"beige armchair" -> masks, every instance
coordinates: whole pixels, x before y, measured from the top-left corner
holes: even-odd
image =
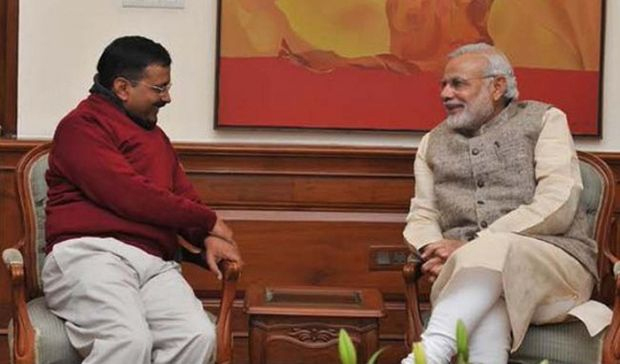
[[[594,337],[590,337],[584,325],[578,321],[569,321],[558,324],[544,325],[531,325],[519,350],[511,355],[509,363],[518,364],[537,364],[544,359],[548,359],[550,363],[572,363],[576,364],[593,363],[611,364],[620,362],[620,262],[613,253],[617,252],[617,247],[610,248],[610,240],[611,214],[614,201],[615,181],[612,171],[601,159],[589,153],[579,152],[580,167],[584,186],[580,204],[585,205],[588,216],[591,236],[599,243],[598,273],[602,280],[593,293],[593,298],[613,308],[613,316],[611,327]],[[410,346],[412,342],[420,340],[424,320],[428,315],[428,293],[429,285],[420,272],[421,263],[413,253],[402,269],[406,288],[408,322],[406,335],[406,345]]]
[[[43,249],[45,242],[44,226],[45,220],[45,206],[47,198],[47,187],[44,176],[47,169],[48,155],[51,144],[44,144],[27,153],[19,163],[17,170],[17,185],[24,226],[24,237],[15,247],[4,250],[2,256],[11,280],[12,308],[12,319],[9,325],[9,339],[11,363],[20,364],[66,364],[79,363],[83,360],[70,345],[62,320],[54,315],[47,309],[42,293],[40,274],[45,255]],[[217,363],[230,363],[232,358],[231,310],[235,296],[236,284],[240,272],[236,263],[224,261],[220,265],[223,275],[221,294],[221,303],[217,323]],[[192,251],[182,248],[179,252],[179,259],[205,266],[204,257],[197,248],[189,247]]]

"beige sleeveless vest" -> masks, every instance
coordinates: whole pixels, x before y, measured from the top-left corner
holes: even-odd
[[[477,232],[485,228],[497,219],[524,204],[532,203],[536,185],[534,163],[534,151],[542,126],[543,115],[551,106],[538,102],[528,101],[526,102],[513,102],[494,119],[483,126],[479,135],[464,135],[448,127],[445,122],[441,124],[431,132],[428,145],[427,160],[433,173],[435,194],[440,215],[439,223],[445,238],[463,240],[473,240]],[[566,233],[561,236],[528,235],[557,246],[576,258],[596,277],[597,244],[587,236],[587,225],[584,211],[578,211],[572,225]]]

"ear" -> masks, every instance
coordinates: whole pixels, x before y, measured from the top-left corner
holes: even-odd
[[[497,101],[501,99],[505,93],[507,89],[507,81],[505,77],[503,76],[498,76],[494,78],[493,83],[493,87],[492,96],[494,101]]]
[[[118,78],[115,78],[112,84],[112,89],[111,91],[122,101],[126,101],[129,97],[130,88],[132,87],[131,83],[127,79],[120,77],[116,77]]]

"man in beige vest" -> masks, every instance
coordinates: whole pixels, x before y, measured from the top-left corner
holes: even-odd
[[[518,100],[518,90],[511,65],[500,51],[486,44],[472,44],[461,47],[449,55],[441,85],[441,97],[448,117],[421,140],[415,160],[415,192],[404,233],[406,241],[421,252],[424,263],[421,269],[434,281],[431,293],[433,312],[421,339],[430,364],[447,363],[456,351],[455,328],[458,318],[463,321],[470,335],[470,361],[477,363],[507,363],[509,351],[518,349],[530,323],[549,323],[564,320],[569,313],[583,320],[592,335],[604,328],[610,315],[607,308],[591,304],[584,310],[582,304],[588,300],[596,280],[596,243],[587,237],[584,211],[578,208],[582,184],[576,153],[565,115],[561,110],[540,102]],[[414,363],[414,358],[410,354],[402,364]]]

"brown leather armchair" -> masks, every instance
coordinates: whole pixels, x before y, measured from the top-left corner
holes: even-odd
[[[541,325],[531,325],[519,350],[511,355],[509,363],[520,364],[538,364],[542,359],[547,359],[552,363],[601,363],[605,364],[620,363],[620,260],[613,254],[618,253],[617,246],[610,246],[611,230],[611,217],[614,200],[615,180],[611,169],[597,156],[584,152],[578,152],[584,189],[579,203],[586,206],[591,236],[599,243],[598,272],[602,282],[594,289],[593,298],[613,308],[613,316],[611,324],[606,330],[594,337],[590,337],[584,325],[577,321],[567,321],[559,324]],[[423,323],[430,307],[428,300],[429,284],[420,271],[421,263],[415,254],[411,254],[402,271],[405,283],[407,300],[406,307],[408,320],[405,338],[408,348],[414,341],[419,341],[423,328]]]
[[[47,308],[44,301],[40,279],[40,274],[45,255],[43,249],[45,242],[44,226],[45,218],[45,206],[47,198],[47,187],[44,176],[47,166],[47,159],[51,144],[45,144],[33,149],[22,158],[17,167],[17,186],[24,226],[24,237],[15,247],[4,250],[2,256],[10,277],[12,300],[12,319],[9,325],[9,339],[11,363],[26,364],[61,363],[66,364],[79,363],[83,360],[70,345],[62,320],[51,313]],[[225,261],[220,263],[220,268],[223,273],[220,310],[217,319],[217,363],[231,363],[232,354],[231,311],[236,289],[236,283],[240,273],[238,265],[233,262]],[[199,249],[192,246],[187,246],[179,251],[179,259],[205,266],[204,256]]]

